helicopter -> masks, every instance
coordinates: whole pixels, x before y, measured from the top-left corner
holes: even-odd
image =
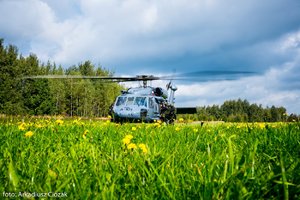
[[[36,76],[28,76],[23,79],[98,79],[110,82],[143,82],[139,87],[131,87],[126,90],[122,90],[120,95],[116,97],[114,102],[109,109],[109,113],[112,122],[122,122],[126,121],[131,122],[151,122],[160,121],[169,124],[173,124],[176,119],[176,114],[192,114],[197,113],[197,107],[175,107],[175,93],[177,88],[173,83],[173,76],[164,76],[160,77],[151,75],[139,75],[131,77],[98,76],[65,75],[38,75]],[[196,77],[198,76],[207,77],[214,77],[214,80],[232,80],[237,78],[237,76],[245,75],[251,75],[253,72],[227,71],[201,71],[199,72],[187,73],[175,76],[177,80],[191,79],[192,76]],[[149,82],[157,80],[169,80],[165,88],[159,87],[155,87],[148,85]],[[206,81],[212,79],[203,79],[200,81]]]
[[[139,75],[131,80],[138,81],[143,81],[141,86],[121,91],[122,94],[117,97],[115,101],[111,106],[109,112],[110,116],[112,116],[112,121],[116,122],[125,121],[138,121],[147,122],[160,121],[164,122],[168,124],[173,124],[176,119],[176,114],[183,113],[187,114],[191,114],[196,113],[196,107],[177,108],[176,109],[174,105],[175,101],[175,92],[177,88],[171,81],[166,85],[166,89],[159,87],[154,87],[147,85],[148,81],[163,79],[150,75]]]

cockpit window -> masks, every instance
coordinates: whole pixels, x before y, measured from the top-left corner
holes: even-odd
[[[128,97],[127,103],[126,104],[127,106],[132,105],[134,101],[134,97]]]
[[[136,97],[134,103],[134,105],[143,106],[147,107],[147,102],[146,97]]]
[[[125,105],[125,104],[127,97],[118,97],[116,105],[117,106]]]

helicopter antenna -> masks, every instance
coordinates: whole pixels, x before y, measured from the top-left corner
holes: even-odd
[[[177,89],[177,88],[175,85],[174,87],[172,83],[175,73],[176,73],[176,69],[174,69],[172,75],[170,77],[169,81],[166,86],[167,92],[170,88],[169,96],[168,94],[168,100],[169,104],[174,105],[175,101],[174,95],[175,97],[175,92]]]
[[[171,76],[170,77],[169,81],[166,86],[166,89],[169,90],[172,84],[173,79],[176,72],[176,69],[174,69]]]

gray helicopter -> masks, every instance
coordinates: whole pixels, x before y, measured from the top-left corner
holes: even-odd
[[[175,108],[174,104],[175,102],[175,92],[178,88],[172,83],[173,77],[168,76],[160,77],[149,75],[140,75],[133,77],[124,77],[102,76],[87,76],[65,75],[43,75],[39,76],[32,76],[24,77],[24,79],[91,79],[98,79],[110,82],[133,82],[137,81],[142,82],[142,85],[121,91],[121,95],[119,95],[111,106],[110,105],[109,113],[113,122],[122,122],[126,121],[135,122],[153,122],[159,120],[171,124],[176,120],[176,114],[193,114],[197,112],[196,107],[187,107]],[[223,80],[233,80],[241,76],[254,74],[251,72],[228,71],[202,71],[198,72],[188,73],[176,75],[176,80],[191,80],[195,77],[198,81]],[[166,90],[160,87],[153,87],[148,85],[148,82],[156,80],[170,80],[166,86]]]
[[[110,114],[112,117],[112,121],[116,122],[129,121],[136,121],[151,122],[155,121],[160,120],[164,122],[172,124],[176,118],[176,113],[196,113],[196,107],[192,108],[179,108],[175,109],[174,105],[175,101],[174,95],[177,88],[171,81],[167,84],[166,89],[159,87],[152,87],[147,85],[148,81],[163,79],[162,78],[153,76],[141,75],[142,76],[137,76],[131,79],[133,81],[142,81],[142,85],[138,87],[128,89],[121,92],[122,94],[117,97],[115,101],[110,108]]]

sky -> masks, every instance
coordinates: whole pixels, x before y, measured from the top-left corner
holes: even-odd
[[[96,65],[100,65],[118,75],[132,75],[145,74],[162,75],[176,73],[190,73],[209,70],[224,71],[250,71],[255,73],[250,76],[239,76],[232,80],[215,80],[207,76],[204,81],[173,81],[178,89],[176,93],[176,106],[204,106],[216,104],[221,105],[225,100],[244,99],[262,106],[284,106],[289,113],[300,113],[300,0],[229,0],[225,1],[219,0],[62,0],[0,0],[0,38],[4,39],[5,44],[11,44],[16,45],[23,56],[33,53],[43,62],[51,61],[66,68],[89,60]]]

